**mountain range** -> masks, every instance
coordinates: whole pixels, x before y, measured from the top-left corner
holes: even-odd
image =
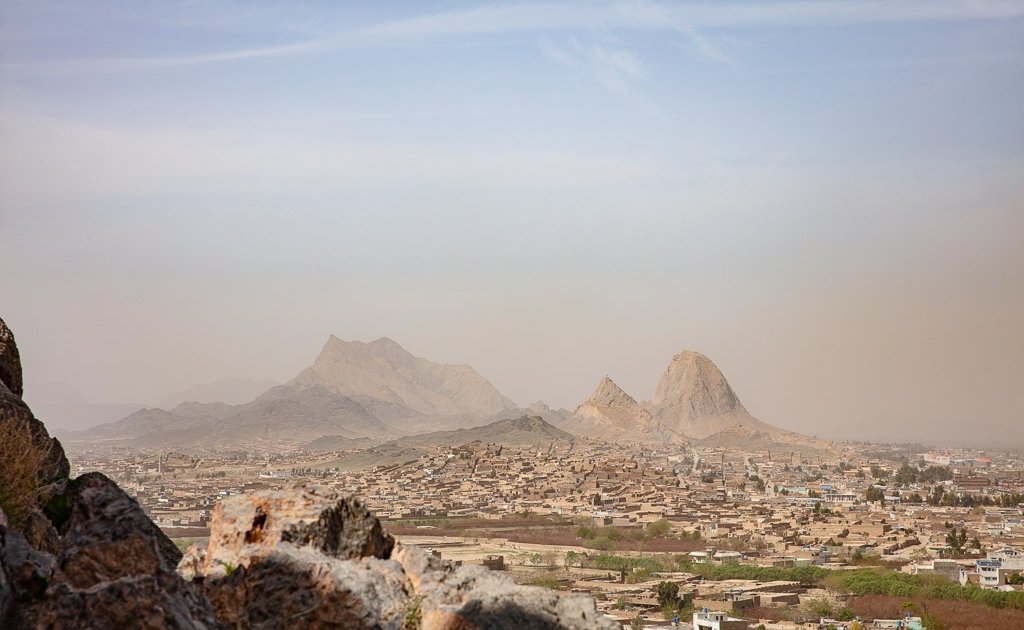
[[[330,437],[336,441],[369,439],[378,442],[395,437],[434,430],[452,430],[476,425],[516,406],[470,366],[438,364],[412,355],[393,340],[382,338],[371,342],[343,341],[332,335],[311,365],[286,384],[273,386],[248,402],[232,405],[221,402],[183,402],[170,409],[144,408],[120,420],[64,435],[68,441],[106,442],[138,447],[259,446],[317,444],[316,439]]]
[[[64,436],[67,441],[105,442],[140,447],[252,447],[299,446],[314,450],[337,451],[396,441],[391,450],[427,445],[479,441],[515,445],[536,444],[579,437],[609,441],[672,444],[696,443],[708,446],[802,451],[828,451],[828,443],[779,429],[755,418],[747,411],[719,368],[704,354],[685,350],[672,358],[649,401],[639,402],[607,377],[601,379],[593,394],[573,411],[552,409],[540,401],[520,409],[470,366],[440,364],[412,355],[395,341],[383,337],[372,342],[344,341],[331,335],[311,365],[286,384],[273,386],[246,403],[185,401],[169,409],[145,408],[116,421]]]

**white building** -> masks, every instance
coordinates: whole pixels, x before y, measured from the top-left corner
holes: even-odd
[[[980,577],[980,585],[988,588],[999,589],[1006,585],[1005,578],[1017,572],[1024,573],[1024,554],[1008,546],[996,551],[990,552],[987,557],[976,561],[976,570]]]
[[[699,612],[694,612],[693,617],[693,624],[694,630],[748,630],[749,622],[743,619],[729,617],[726,612],[710,611],[706,608]]]

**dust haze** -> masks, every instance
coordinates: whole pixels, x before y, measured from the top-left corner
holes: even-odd
[[[188,397],[229,397],[232,404],[294,377],[311,363],[330,335],[349,340],[393,339],[414,354],[437,362],[470,365],[517,405],[575,409],[606,375],[639,400],[649,400],[668,360],[686,348],[711,356],[754,416],[777,427],[823,438],[1024,447],[1024,124],[1015,108],[1024,96],[1021,20],[946,12],[936,16],[790,15],[781,5],[740,23],[711,11],[692,17],[704,43],[652,19],[617,23],[614,10],[592,18],[564,7],[555,26],[475,12],[471,22],[441,13],[430,30],[343,8],[317,19],[337,33],[283,54],[273,47],[309,27],[301,13],[257,16],[232,33],[211,14],[202,28],[152,7],[125,16],[141,36],[104,44],[111,27],[81,13],[56,12],[44,5],[4,8],[5,31],[23,30],[24,39],[0,38],[0,132],[5,148],[0,159],[0,312],[17,335],[28,377],[24,397],[51,426],[78,429]],[[838,45],[827,48],[813,32],[835,33]],[[164,40],[178,42],[172,51],[151,48]]]

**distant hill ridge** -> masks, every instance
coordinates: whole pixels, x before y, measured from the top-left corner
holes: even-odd
[[[573,441],[577,439],[574,435],[556,427],[538,416],[524,416],[517,418],[503,419],[482,426],[421,434],[401,438],[396,441],[403,444],[424,444],[444,446],[457,446],[471,442],[491,443],[512,446],[546,445],[554,441]]]
[[[454,445],[474,441],[523,445],[585,437],[615,442],[700,443],[708,446],[811,451],[829,450],[828,443],[789,432],[759,421],[747,411],[719,368],[706,355],[688,350],[675,355],[660,378],[651,401],[639,402],[607,376],[601,379],[591,396],[573,411],[554,410],[539,401],[522,410],[470,366],[438,364],[416,356],[388,337],[368,342],[344,341],[331,335],[312,364],[286,384],[272,387],[245,404],[184,402],[169,410],[145,408],[120,420],[66,436],[71,441],[108,441],[126,445],[156,447],[261,446],[284,444],[327,450],[377,444],[403,437],[406,446],[431,443]]]
[[[413,355],[391,339],[383,338],[371,342],[343,341],[331,335],[312,364],[285,385],[274,385],[246,403],[231,405],[220,402],[182,402],[169,411],[157,408],[140,410],[116,422],[102,424],[80,432],[65,434],[70,441],[106,441],[142,447],[237,446],[268,446],[276,443],[307,444],[314,448],[330,445],[376,443],[404,435],[479,425],[516,406],[470,366],[438,364]]]

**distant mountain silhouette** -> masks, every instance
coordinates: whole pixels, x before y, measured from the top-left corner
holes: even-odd
[[[318,385],[334,393],[350,396],[360,395],[386,402],[399,404],[424,415],[453,415],[466,414],[486,417],[514,407],[514,403],[505,397],[489,382],[468,365],[451,365],[439,364],[414,356],[391,339],[383,338],[367,343],[357,341],[345,342],[332,335],[313,364],[288,384],[293,387],[303,388]]]
[[[346,342],[331,336],[312,365],[287,384],[273,386],[243,404],[185,401],[170,409],[142,409],[116,422],[99,425],[83,431],[65,434],[69,441],[101,441],[148,447],[256,446],[313,444],[317,449],[343,440],[382,441],[402,435],[479,425],[494,419],[497,413],[514,409],[515,405],[468,365],[442,365],[414,356],[389,338],[368,342]],[[335,441],[315,442],[329,436]]]
[[[258,380],[235,378],[226,378],[215,382],[199,384],[182,391],[173,392],[160,401],[159,407],[165,409],[171,409],[182,403],[189,402],[208,403],[219,402],[231,405],[244,403],[252,400],[268,389],[280,383],[268,379]]]

